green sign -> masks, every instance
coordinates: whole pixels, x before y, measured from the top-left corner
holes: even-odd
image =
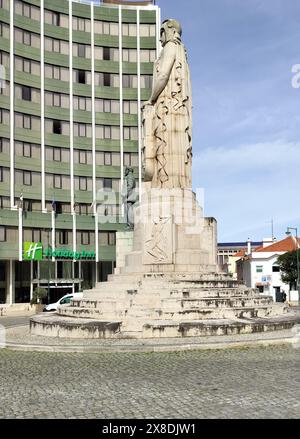
[[[48,257],[52,258],[52,257],[56,258],[65,259],[73,259],[77,260],[88,259],[95,259],[95,252],[93,251],[87,251],[83,250],[74,252],[73,251],[69,249],[63,248],[56,249],[52,251],[53,250],[49,248],[44,250],[44,257],[48,258]]]
[[[26,260],[42,260],[43,256],[43,250],[42,243],[40,242],[36,243],[32,242],[24,242],[24,250],[23,259]]]
[[[80,260],[91,259],[95,259],[95,251],[87,251],[83,250],[75,252],[69,249],[65,248],[60,248],[53,250],[50,248],[48,248],[43,251],[43,247],[41,242],[36,243],[32,242],[24,242],[24,246],[23,259],[26,260],[39,260],[52,258],[63,259]]]

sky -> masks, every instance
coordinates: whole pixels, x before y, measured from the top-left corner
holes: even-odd
[[[161,19],[174,18],[180,20],[183,31],[182,39],[187,49],[192,78],[193,120],[193,188],[204,188],[204,216],[214,216],[218,222],[218,242],[258,240],[271,236],[271,219],[274,224],[274,235],[278,240],[284,238],[287,227],[297,227],[300,236],[300,90],[292,87],[292,66],[300,63],[300,0],[157,0],[156,4],[161,7]]]

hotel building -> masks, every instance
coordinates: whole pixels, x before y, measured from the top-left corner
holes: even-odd
[[[64,0],[0,0],[0,302],[9,304],[29,302],[36,286],[47,287],[52,301],[66,293],[89,288],[112,272],[115,264],[115,232],[124,228],[120,195],[126,166],[133,166],[138,188],[141,184],[141,105],[150,95],[153,64],[159,49],[160,9],[151,0],[138,2],[107,0],[95,2]],[[119,195],[111,202],[109,195],[111,190]],[[106,221],[113,215],[115,221]]]

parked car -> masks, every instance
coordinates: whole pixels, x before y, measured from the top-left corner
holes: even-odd
[[[72,293],[65,295],[58,300],[57,302],[46,305],[43,310],[44,312],[57,311],[58,304],[59,305],[69,305],[71,301],[71,299],[76,298],[81,298],[83,297],[83,293],[81,292],[77,292],[79,293]]]

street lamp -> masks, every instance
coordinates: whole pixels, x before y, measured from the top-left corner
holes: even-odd
[[[287,227],[286,235],[291,235],[291,230],[294,230],[295,232],[296,248],[296,252],[297,270],[297,276],[296,287],[298,291],[298,303],[300,306],[300,282],[299,263],[299,249],[300,247],[298,241],[298,233],[297,228],[291,227]]]

